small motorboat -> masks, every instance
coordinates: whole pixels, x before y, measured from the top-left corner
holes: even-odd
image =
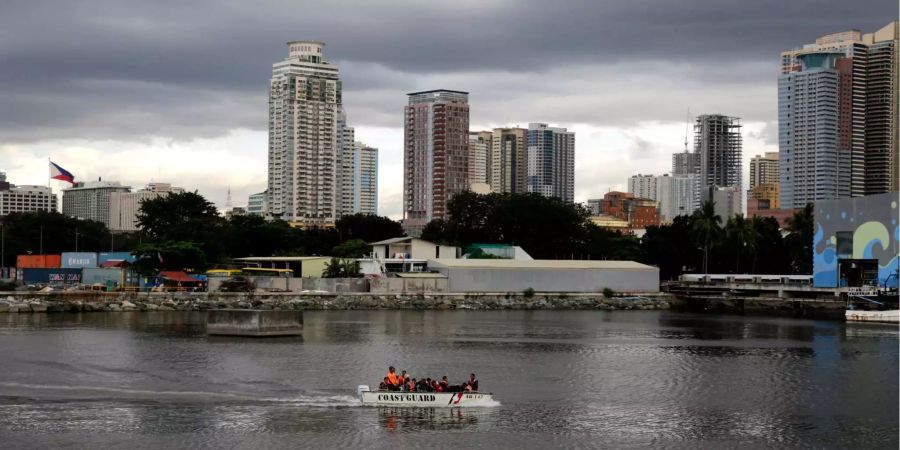
[[[477,392],[413,392],[391,391],[371,391],[368,385],[358,385],[357,393],[363,405],[380,406],[423,407],[483,407],[496,405],[491,393]]]

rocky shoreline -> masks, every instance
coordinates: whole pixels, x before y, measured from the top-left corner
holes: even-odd
[[[418,293],[385,295],[364,293],[316,294],[288,294],[198,293],[104,293],[82,292],[43,293],[35,292],[0,293],[0,313],[112,312],[131,311],[202,311],[212,309],[332,310],[383,309],[416,310],[669,310],[677,300],[669,295],[606,297],[602,294],[584,294],[538,293],[527,295],[522,293],[464,294],[443,293],[425,294]]]

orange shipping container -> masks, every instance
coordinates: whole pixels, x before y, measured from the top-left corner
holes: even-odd
[[[61,263],[61,255],[46,254],[48,255],[17,255],[16,266],[18,269],[31,268],[59,268]]]

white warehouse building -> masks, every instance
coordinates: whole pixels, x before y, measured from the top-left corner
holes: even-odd
[[[538,292],[601,292],[606,288],[619,292],[638,293],[659,292],[659,268],[631,261],[582,260],[521,260],[499,259],[433,259],[428,262],[429,269],[435,270],[448,277],[450,292],[521,292],[530,288]]]

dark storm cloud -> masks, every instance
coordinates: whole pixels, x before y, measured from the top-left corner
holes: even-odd
[[[707,91],[721,98],[722,92],[773,85],[780,51],[824,34],[856,27],[869,32],[896,18],[896,0],[851,2],[694,0],[690,1],[544,2],[466,0],[450,2],[334,2],[104,1],[50,2],[6,0],[0,8],[0,138],[6,141],[31,141],[55,137],[128,138],[144,135],[187,137],[213,135],[235,127],[262,129],[265,125],[265,96],[272,63],[286,56],[285,40],[316,39],[327,42],[327,57],[340,63],[346,88],[345,101],[355,125],[397,125],[405,91],[426,86],[471,90],[484,108],[473,117],[486,122],[503,121],[511,111],[528,116],[521,119],[600,123],[634,120],[681,120],[685,104],[716,105],[717,99],[695,98]],[[620,89],[603,100],[582,94],[599,88]],[[762,115],[769,106],[753,104],[746,115]],[[540,98],[548,96],[567,102],[563,109],[555,101],[541,107]],[[672,81],[665,88],[682,92],[655,90],[661,79]],[[624,82],[643,75],[647,83]]]

